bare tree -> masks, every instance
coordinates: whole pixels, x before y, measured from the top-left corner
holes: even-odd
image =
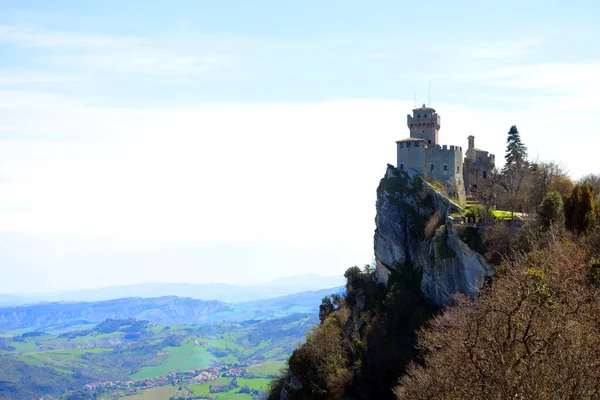
[[[532,204],[537,207],[543,200],[550,191],[558,191],[554,188],[558,181],[565,178],[569,179],[567,170],[563,165],[558,162],[552,161],[545,162],[539,162],[533,163],[532,174],[532,184],[529,188],[531,194]]]
[[[424,365],[412,364],[407,375],[402,378],[395,392],[399,399],[594,399],[600,398],[600,304],[597,300],[599,289],[589,284],[587,267],[588,259],[583,248],[569,244],[564,245],[557,241],[544,250],[518,256],[506,263],[503,275],[476,301],[460,297],[456,306],[449,309],[431,323],[430,328],[420,334],[419,345],[426,355]]]
[[[496,208],[499,197],[503,190],[502,182],[503,178],[502,175],[498,169],[495,168],[487,173],[486,179],[481,179],[478,183],[477,189],[474,193],[475,199],[484,206],[486,211],[485,215],[490,215],[492,210]]]

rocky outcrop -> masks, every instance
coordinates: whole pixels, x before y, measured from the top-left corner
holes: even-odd
[[[374,239],[374,248],[376,260],[376,280],[387,285],[389,277],[396,273],[402,277],[409,276],[416,281],[411,283],[420,286],[421,292],[435,304],[441,306],[449,304],[456,293],[475,295],[484,283],[486,277],[491,276],[493,268],[487,264],[482,256],[468,247],[460,238],[448,217],[453,211],[460,211],[460,207],[438,192],[413,171],[403,172],[388,164],[386,175],[381,181],[377,191],[376,216],[376,229]],[[409,275],[406,270],[411,270]]]

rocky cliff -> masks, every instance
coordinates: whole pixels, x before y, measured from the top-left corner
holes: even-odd
[[[323,299],[320,311],[321,324],[307,336],[306,343],[295,350],[288,361],[289,369],[272,387],[269,398],[275,400],[340,399],[369,399],[396,400],[393,390],[409,364],[422,361],[423,354],[416,344],[419,331],[445,306],[451,303],[456,293],[475,295],[493,270],[476,250],[482,250],[478,228],[453,225],[449,214],[462,210],[458,205],[439,193],[415,173],[399,171],[389,165],[387,171],[377,190],[376,217],[376,230],[374,240],[376,269],[351,267],[344,273],[347,281],[345,294],[341,298]]]
[[[475,295],[492,271],[491,266],[487,265],[483,257],[461,240],[449,217],[451,212],[460,211],[460,207],[439,193],[414,172],[399,171],[389,164],[388,169],[377,190],[376,215],[376,229],[374,239],[374,249],[376,261],[376,280],[386,285],[391,274],[398,273],[405,277],[409,276],[419,285],[423,294],[435,304],[441,306],[446,305],[452,301],[452,296],[457,293]]]

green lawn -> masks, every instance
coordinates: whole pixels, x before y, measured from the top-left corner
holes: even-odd
[[[493,213],[496,218],[508,218],[512,217],[512,213],[508,211],[505,211],[493,210]]]
[[[230,333],[226,335],[223,335],[225,339],[208,339],[202,340],[210,347],[214,347],[223,350],[229,349],[232,350],[245,351],[244,347],[240,345],[236,342],[237,338],[233,337]]]
[[[25,353],[30,352],[34,352],[39,350],[39,348],[33,341],[27,340],[29,341],[21,342],[10,342],[9,344],[15,348],[17,352],[21,352]]]
[[[210,384],[206,383],[207,384],[197,385],[192,385],[188,386],[188,389],[196,396],[208,396],[210,393]]]
[[[134,395],[127,396],[121,397],[118,399],[129,400],[167,400],[171,397],[178,397],[178,396],[186,398],[191,397],[189,391],[185,388],[180,391],[178,390],[178,386],[164,386],[145,390],[141,392]]]
[[[265,391],[269,386],[272,380],[267,378],[238,378],[237,383],[239,387],[248,386],[250,389],[261,390]]]
[[[226,386],[230,384],[233,379],[234,378],[224,377],[220,377],[216,379],[211,383],[211,386]]]
[[[233,391],[220,393],[216,394],[216,399],[219,400],[252,400],[252,396],[250,394],[246,394],[234,393],[237,389]],[[215,395],[214,393],[213,396]]]
[[[167,375],[169,372],[178,371],[188,371],[196,368],[207,367],[213,365],[214,357],[209,351],[202,347],[192,344],[188,344],[177,347],[166,347],[164,350],[170,354],[168,358],[158,366],[147,366],[132,376],[133,380]]]
[[[274,361],[272,362],[267,362],[263,364],[252,366],[247,368],[248,373],[250,373],[256,376],[279,375],[282,369],[286,368],[287,364],[282,361]]]

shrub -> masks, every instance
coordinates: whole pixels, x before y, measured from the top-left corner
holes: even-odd
[[[504,273],[474,301],[464,297],[459,299],[456,306],[447,309],[445,313],[431,321],[430,328],[419,333],[419,344],[427,353],[423,364],[413,363],[395,391],[398,399],[567,399],[596,399],[600,391],[600,370],[596,367],[600,360],[600,316],[599,289],[589,285],[587,255],[583,248],[570,242],[556,241],[545,248],[526,255],[517,255],[504,265]]]
[[[566,227],[570,230],[577,233],[584,233],[588,231],[592,224],[595,218],[595,206],[593,185],[588,184],[581,185],[577,184],[569,196],[564,203],[564,214]]]
[[[564,214],[564,206],[561,195],[557,192],[554,191],[547,194],[543,200],[539,207],[539,213],[541,225],[545,227],[549,227],[554,224],[558,222],[562,221]]]

